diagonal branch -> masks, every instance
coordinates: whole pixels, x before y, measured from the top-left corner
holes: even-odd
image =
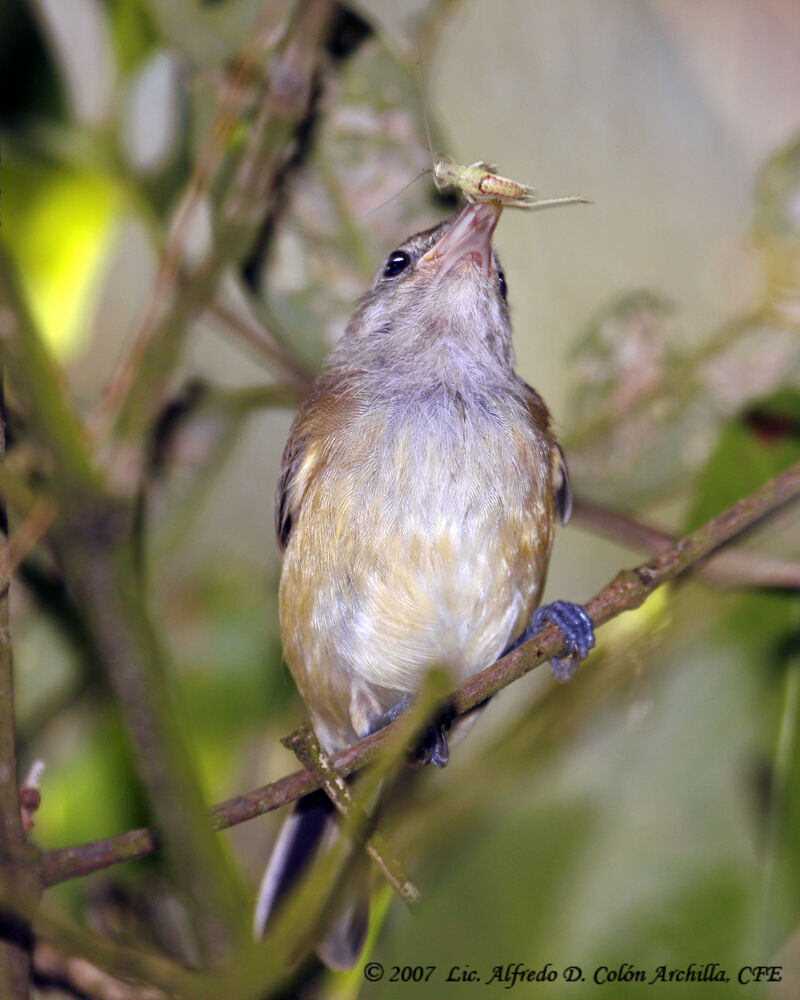
[[[50,459],[59,500],[58,516],[50,535],[66,573],[73,584],[72,593],[86,612],[86,624],[127,720],[139,764],[177,880],[192,904],[192,917],[209,956],[224,948],[237,927],[243,927],[241,898],[224,852],[203,821],[206,811],[193,760],[176,720],[168,678],[171,673],[166,649],[156,629],[136,572],[136,555],[127,530],[131,512],[124,502],[109,495],[89,456],[82,427],[67,400],[58,371],[40,337],[9,261],[0,255],[0,350],[29,408],[40,443]],[[10,705],[10,698],[2,697],[3,705]],[[3,723],[2,733],[12,731]]]
[[[135,488],[143,460],[144,431],[154,420],[192,321],[213,303],[222,273],[245,256],[268,213],[278,211],[277,186],[293,136],[301,123],[312,113],[315,97],[314,84],[322,57],[323,44],[335,10],[332,0],[299,0],[283,32],[274,30],[274,4],[262,3],[260,15],[223,94],[220,108],[170,229],[155,280],[125,356],[113,376],[107,393],[92,417],[91,428],[96,438],[112,437],[109,464],[116,487],[131,493]],[[261,107],[240,154],[229,156],[230,137],[252,76],[266,70],[270,86],[259,93]],[[214,238],[203,259],[193,267],[186,257],[191,228],[209,199],[213,217]],[[229,168],[233,174],[227,184],[220,183]],[[222,192],[214,193],[219,182]]]
[[[0,493],[0,874],[0,889],[12,899],[19,902],[22,914],[29,912],[38,896],[36,870],[29,856],[21,819],[17,772],[11,642],[9,612],[11,565],[7,515],[4,499]],[[23,1000],[27,997],[32,938],[29,923],[24,919],[3,912],[0,916],[0,993],[9,1000]],[[0,365],[0,464],[4,463],[6,425],[3,370]]]
[[[654,590],[678,577],[711,553],[768,514],[800,495],[800,461],[649,561],[633,570],[623,570],[584,606],[597,627],[624,612],[639,607]],[[464,714],[561,651],[563,641],[557,629],[549,625],[528,641],[464,683],[455,693],[453,700],[457,713]],[[118,836],[84,845],[47,852],[43,860],[43,884],[49,885],[105,868],[125,860],[146,856],[156,850],[155,834],[149,829],[137,829]],[[318,787],[320,783],[312,773],[304,769],[264,787],[220,803],[210,811],[213,829],[225,829],[277,808]],[[373,761],[392,736],[403,718],[331,757],[331,764],[339,774],[345,776]]]
[[[724,587],[762,587],[800,591],[800,561],[782,558],[767,553],[728,548],[693,568],[693,572],[710,583]],[[584,500],[576,499],[573,508],[573,522],[601,536],[615,540],[629,547],[653,554],[662,552],[675,544],[676,538],[669,533],[622,512]]]
[[[344,779],[333,767],[329,757],[323,752],[311,727],[306,724],[281,741],[293,751],[304,766],[313,773],[337,810],[346,818],[353,817],[352,824],[365,835],[364,848],[376,863],[397,894],[410,906],[420,901],[420,891],[406,872],[400,859],[394,855],[361,803],[353,794]]]

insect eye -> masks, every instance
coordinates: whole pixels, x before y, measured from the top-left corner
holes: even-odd
[[[407,252],[398,250],[392,253],[387,260],[383,273],[384,277],[394,277],[406,269],[411,262],[411,257]]]
[[[497,274],[498,285],[501,297],[505,301],[507,298],[507,287],[504,272],[499,268]]]

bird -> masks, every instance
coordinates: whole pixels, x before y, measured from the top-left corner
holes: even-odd
[[[572,502],[567,466],[543,398],[516,373],[505,275],[491,243],[502,205],[487,201],[467,204],[450,218],[405,240],[381,263],[292,424],[283,455],[274,503],[277,542],[282,554],[279,606],[283,653],[323,749],[330,755],[383,726],[407,707],[432,667],[446,668],[456,685],[489,665],[548,622],[560,628],[565,647],[551,665],[558,680],[569,679],[595,642],[591,621],[580,606],[563,600],[540,606],[557,520],[568,521]],[[301,798],[280,832],[256,900],[254,930],[258,938],[336,819],[323,791]],[[332,928],[317,946],[317,953],[330,968],[349,968],[357,961],[366,935],[369,895],[363,859]],[[418,754],[422,762],[444,767],[450,755],[444,723],[433,725]]]

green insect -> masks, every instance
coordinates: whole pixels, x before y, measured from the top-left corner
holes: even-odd
[[[586,198],[575,196],[552,199],[538,199],[532,188],[514,180],[499,175],[495,166],[480,161],[467,166],[459,165],[451,156],[436,153],[431,171],[437,188],[455,187],[462,191],[469,202],[494,202],[504,207],[517,207],[534,210],[573,204],[590,203]]]

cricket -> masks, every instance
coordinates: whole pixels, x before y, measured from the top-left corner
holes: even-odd
[[[493,202],[505,207],[515,207],[536,210],[575,204],[590,204],[589,200],[580,196],[572,196],[550,199],[538,199],[532,187],[497,174],[497,167],[481,161],[465,166],[459,164],[451,157],[445,154],[435,154],[431,171],[437,190],[453,187],[461,190],[469,202]]]
[[[421,55],[417,60],[423,97],[422,109],[429,153],[433,165],[423,170],[397,192],[396,197],[422,176],[431,173],[437,190],[442,191],[451,188],[460,190],[469,203],[490,202],[503,207],[514,207],[533,211],[578,204],[592,204],[591,200],[581,196],[571,196],[543,199],[538,198],[533,187],[499,174],[497,166],[481,160],[468,165],[458,164],[453,157],[447,154],[434,152],[428,109],[424,98],[425,84]]]
[[[417,59],[423,96],[423,113],[429,153],[432,157],[432,167],[422,172],[432,174],[436,188],[441,191],[450,187],[462,191],[468,202],[493,202],[503,207],[517,207],[532,211],[575,204],[591,204],[590,200],[580,196],[570,196],[552,199],[538,199],[534,188],[497,173],[498,167],[483,161],[478,161],[466,166],[459,164],[448,154],[434,153],[429,116],[424,96],[426,90],[421,50]]]

